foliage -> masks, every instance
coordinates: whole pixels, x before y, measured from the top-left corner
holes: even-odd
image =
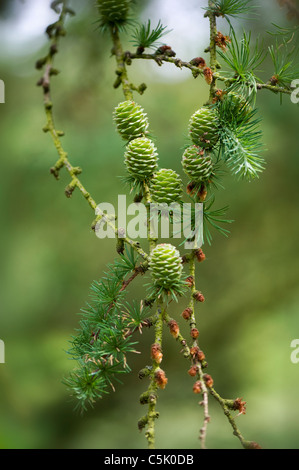
[[[163,26],[160,19],[156,27],[152,29],[150,20],[145,24],[139,25],[132,34],[132,38],[131,42],[141,53],[146,48],[151,48],[156,47],[161,44],[158,42],[162,37],[170,32],[165,26]]]
[[[220,136],[219,155],[226,163],[234,175],[238,177],[250,180],[258,177],[260,172],[264,170],[264,160],[261,154],[263,147],[261,142],[262,136],[262,132],[260,128],[261,118],[257,118],[257,110],[253,109],[249,110],[246,102],[234,116],[231,112],[232,107],[231,100],[227,98],[217,104],[217,110],[220,122],[220,128],[219,132]]]
[[[127,354],[136,352],[137,341],[132,341],[130,333],[142,327],[142,323],[146,317],[147,311],[141,303],[137,308],[136,302],[131,305],[125,301],[125,293],[123,289],[126,276],[136,269],[136,261],[133,250],[126,249],[126,254],[121,255],[109,268],[100,281],[93,282],[90,289],[92,302],[87,304],[81,311],[82,320],[80,322],[80,328],[72,339],[71,346],[68,352],[71,357],[77,361],[78,367],[65,381],[74,397],[78,398],[78,403],[82,409],[86,409],[87,405],[92,405],[97,399],[102,398],[103,394],[108,393],[107,388],[114,390],[115,381],[120,383],[120,375],[131,371],[127,361]]]
[[[211,233],[210,228],[211,227],[226,237],[229,235],[230,231],[222,226],[224,224],[230,224],[234,221],[224,218],[228,210],[228,205],[220,209],[212,210],[212,207],[215,201],[215,196],[213,195],[209,200],[205,202],[204,206],[203,217],[203,221],[204,237],[210,246],[213,238]]]
[[[273,85],[278,85],[286,88],[290,88],[291,82],[299,77],[299,69],[295,63],[298,53],[298,49],[294,43],[294,39],[299,28],[283,28],[275,24],[276,30],[274,33],[268,32],[276,37],[275,44],[269,45],[269,51],[274,67],[274,73],[270,80]]]
[[[254,8],[250,0],[214,0],[211,5],[206,10],[218,16],[224,16],[227,20],[229,16],[230,17],[234,18],[242,16],[251,12]]]
[[[219,49],[218,53],[223,60],[229,67],[232,71],[229,75],[231,82],[230,90],[238,90],[241,94],[251,96],[253,94],[254,98],[257,91],[257,84],[260,81],[256,74],[257,69],[265,59],[265,54],[262,46],[257,39],[253,51],[251,47],[251,31],[247,34],[244,30],[241,41],[237,37],[235,31],[231,29],[230,34],[231,38],[231,42],[228,46],[228,51],[225,53]]]

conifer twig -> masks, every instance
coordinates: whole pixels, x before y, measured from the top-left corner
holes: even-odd
[[[188,68],[192,73],[195,78],[199,75],[203,75],[203,71],[201,69],[187,61],[184,61],[178,58],[170,57],[166,55],[162,54],[142,54],[132,53],[128,51],[126,53],[126,59],[129,66],[131,60],[137,59],[154,60],[160,67],[164,61],[173,64],[180,69],[184,68]]]
[[[110,27],[110,29],[113,46],[112,52],[115,54],[117,65],[116,73],[118,82],[122,84],[123,92],[126,100],[133,100],[132,88],[129,82],[125,63],[123,50],[118,31],[117,26]]]
[[[44,105],[47,121],[46,125],[43,127],[44,132],[48,132],[51,136],[59,157],[55,165],[51,168],[51,172],[58,180],[60,170],[65,167],[71,178],[70,184],[66,187],[65,192],[67,198],[71,196],[76,187],[86,200],[93,211],[97,211],[97,218],[93,225],[100,220],[104,221],[118,237],[118,229],[112,222],[109,216],[99,209],[98,205],[82,183],[78,176],[82,171],[79,167],[75,167],[71,164],[67,153],[64,149],[61,142],[61,138],[64,134],[63,131],[57,130],[54,123],[53,108],[53,104],[51,100],[51,77],[59,72],[54,67],[54,56],[58,51],[59,38],[65,35],[64,24],[66,17],[70,12],[66,2],[63,1],[60,15],[58,21],[46,29],[51,43],[47,56],[37,61],[36,67],[39,69],[45,67],[45,72],[37,84],[43,88],[44,101]],[[123,242],[131,246],[145,261],[148,257],[147,253],[135,242],[128,237],[124,237]]]
[[[185,61],[178,58],[169,57],[165,55],[146,54],[142,54],[132,53],[127,51],[125,53],[127,60],[128,65],[131,60],[137,59],[146,60],[154,60],[160,67],[164,61],[165,62],[171,63],[180,69],[184,68],[188,68],[192,73],[196,79],[199,75],[203,76],[203,70],[202,70],[196,66],[191,64],[191,62]],[[258,90],[266,89],[274,93],[278,93],[291,94],[292,90],[283,87],[275,86],[265,83],[260,83],[256,86]],[[229,85],[235,80],[226,77],[215,71],[213,75],[214,79],[223,82]]]
[[[208,402],[208,390],[204,379],[201,362],[198,358],[195,358],[194,363],[197,368],[197,373],[201,386],[203,401],[202,403],[204,411],[204,421],[203,425],[200,430],[200,435],[201,445],[204,450],[206,447],[206,441],[207,427],[210,420]],[[189,324],[191,333],[197,329],[195,313],[195,299],[196,293],[195,266],[195,258],[193,252],[193,256],[190,260],[189,265],[189,274],[191,279],[194,279],[190,289],[190,299],[189,306],[191,314],[190,315],[190,320]],[[198,343],[197,338],[194,337],[192,347],[198,348]]]

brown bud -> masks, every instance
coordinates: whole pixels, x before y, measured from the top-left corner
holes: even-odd
[[[195,182],[191,182],[187,185],[186,192],[187,190],[187,194],[192,195],[193,195],[196,189],[196,185],[197,186]]]
[[[274,86],[277,85],[278,81],[278,79],[277,75],[273,75],[270,80],[270,84]]]
[[[191,346],[190,353],[193,358],[196,358],[199,351],[199,348],[197,346],[193,346],[192,348]]]
[[[208,192],[206,188],[205,184],[201,184],[201,185],[197,193],[197,198],[199,202],[204,202],[206,199]]]
[[[165,375],[165,373],[162,369],[158,369],[155,373],[155,380],[159,388],[163,389],[165,388],[168,381],[168,380]]]
[[[205,355],[203,351],[199,350],[197,354],[197,357],[200,362],[204,361],[205,359]]]
[[[170,331],[171,335],[175,338],[177,338],[179,334],[179,328],[178,324],[175,320],[171,320],[168,324]]]
[[[213,80],[213,73],[211,69],[212,68],[206,67],[203,72],[204,74],[205,79],[208,85],[212,85],[211,84]]]
[[[197,67],[202,69],[206,67],[206,63],[204,59],[201,57],[197,57],[193,59],[190,62],[191,65],[196,66],[197,66]]]
[[[156,55],[167,55],[169,57],[174,57],[176,54],[172,49],[171,47],[166,45],[161,45],[156,51]]]
[[[198,291],[196,291],[195,293],[194,291],[193,297],[194,297],[196,301],[200,302],[204,302],[205,300],[205,299],[202,293]]]
[[[201,383],[202,382],[198,381],[193,385],[193,393],[198,394],[200,394],[202,390],[201,387]]]
[[[188,278],[187,276],[186,283],[188,287],[192,287],[194,284],[194,278],[193,276],[189,276]]]
[[[223,51],[226,51],[228,43],[232,42],[231,41],[230,37],[228,36],[223,35],[221,32],[218,32],[215,38],[215,42],[216,46],[220,47]]]
[[[136,53],[138,54],[142,54],[144,52],[145,48],[143,46],[139,46],[137,49]]]
[[[155,343],[151,346],[151,356],[153,360],[155,360],[156,363],[159,364],[161,363],[163,356],[162,352],[161,351],[161,347],[159,344]]]
[[[242,398],[238,398],[234,401],[232,409],[240,411],[239,412],[239,414],[246,414],[246,404],[248,404],[244,401],[242,401]]]
[[[195,377],[198,371],[198,367],[195,365],[194,365],[189,369],[188,373],[191,377]]]
[[[222,100],[224,95],[227,93],[221,89],[217,89],[215,92],[215,95],[213,99],[213,103],[217,103],[217,102]]]
[[[262,448],[257,442],[253,441],[246,441],[244,444],[245,449],[262,449]]]
[[[206,257],[202,250],[203,249],[199,249],[194,252],[198,262],[202,262],[205,261]]]
[[[185,320],[189,320],[193,312],[192,308],[189,307],[187,308],[182,312],[182,316]]]
[[[212,387],[214,382],[212,378],[209,374],[204,374],[204,379],[207,387],[210,388]]]
[[[192,338],[195,339],[197,339],[199,335],[199,332],[197,328],[192,328],[190,333]]]

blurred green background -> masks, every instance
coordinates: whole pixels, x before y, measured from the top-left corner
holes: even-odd
[[[48,172],[57,157],[49,135],[42,132],[45,121],[41,90],[35,86],[41,74],[34,69],[35,61],[47,51],[45,26],[56,18],[49,8],[50,0],[1,2],[1,43],[0,76],[6,84],[6,103],[0,105],[1,159],[1,291],[0,338],[5,341],[6,363],[0,365],[0,448],[146,448],[145,436],[137,430],[137,421],[145,412],[137,399],[148,385],[137,378],[138,371],[150,361],[149,352],[153,331],[143,332],[138,348],[142,354],[130,358],[132,373],[124,377],[122,385],[82,416],[74,411],[74,404],[61,381],[74,365],[65,352],[79,321],[78,313],[88,299],[91,280],[100,278],[107,264],[116,257],[114,241],[97,239],[90,227],[94,215],[84,199],[76,191],[70,200],[63,195],[69,180],[64,170],[58,182]],[[210,373],[220,394],[229,398],[243,397],[248,403],[246,415],[236,419],[245,438],[258,441],[264,448],[299,448],[299,366],[290,361],[290,342],[299,336],[299,212],[298,107],[285,97],[281,106],[279,96],[263,90],[258,96],[258,105],[263,122],[267,169],[258,181],[252,183],[238,182],[227,174],[224,179],[225,190],[217,192],[217,207],[230,206],[228,216],[235,221],[228,239],[215,233],[212,247],[204,246],[207,258],[198,271],[198,284],[207,299],[199,313],[200,344],[208,359]],[[53,99],[57,126],[66,132],[63,142],[72,163],[83,168],[82,180],[97,202],[116,202],[118,194],[128,194],[119,177],[125,174],[123,160],[124,147],[113,125],[112,112],[116,104],[123,99],[121,90],[113,90],[115,64],[110,55],[111,43],[96,30],[94,1],[71,2],[78,15],[68,21],[68,35],[62,42],[56,63],[62,74],[53,80]],[[207,86],[202,80],[167,64],[162,69],[145,61],[133,64],[128,70],[135,83],[147,82],[148,90],[137,100],[147,111],[159,154],[161,167],[171,167],[182,174],[180,160],[186,140],[189,116],[207,100]],[[202,411],[192,390],[193,381],[187,374],[187,363],[179,353],[180,347],[166,333],[164,347],[164,366],[169,380],[167,388],[158,395],[157,448],[199,448],[198,436],[202,421]],[[207,45],[208,21],[201,18],[206,1],[166,2],[144,1],[137,3],[135,14],[143,20],[161,21],[173,30],[165,39],[182,59],[189,60],[202,54]],[[259,0],[259,15],[253,20],[239,21],[238,26],[264,35],[274,22],[291,28],[294,24],[275,0]],[[207,444],[209,448],[240,448],[239,444],[218,404],[211,399]],[[266,81],[273,73],[270,63],[264,62],[261,75]],[[182,301],[171,313],[177,319],[184,305]],[[129,299],[136,297],[136,288],[130,288]],[[266,37],[265,49],[271,38]]]

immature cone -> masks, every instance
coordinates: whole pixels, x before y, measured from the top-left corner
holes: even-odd
[[[147,132],[148,127],[149,125],[147,116],[143,109],[138,104],[133,101],[128,100],[119,104],[115,109],[114,114],[114,118],[118,132],[124,140],[129,141],[136,138],[144,136]]]
[[[130,1],[128,0],[98,0],[98,6],[101,18],[100,23],[102,27],[106,27],[116,25],[120,26],[124,24],[127,20],[129,11],[129,7]]]
[[[195,145],[194,145],[187,148],[183,154],[182,163],[183,169],[187,176],[193,181],[199,183],[206,183],[210,181],[212,177],[213,173],[213,166],[211,158],[209,154],[204,150]]]
[[[218,123],[217,116],[214,111],[206,107],[203,107],[194,113],[189,122],[189,129],[191,138],[194,144],[200,147],[206,148],[210,148],[214,147],[218,140],[219,136],[217,130]]]
[[[241,95],[234,92],[230,92],[226,95],[226,99],[230,100],[233,107],[238,109],[245,108],[249,111],[252,109],[250,105],[246,99]]]
[[[178,174],[174,171],[170,169],[160,169],[154,176],[151,183],[151,188],[152,201],[159,204],[162,203],[170,204],[173,202],[177,202],[180,200],[182,191],[182,182]]]
[[[229,92],[228,94],[224,95],[225,97],[224,99],[229,103],[229,107],[231,119],[237,119],[238,121],[238,117],[241,120],[247,117],[252,110],[252,107],[244,97],[234,92]]]
[[[125,158],[125,163],[128,171],[134,178],[138,180],[143,181],[153,175],[157,168],[157,155],[156,149],[152,141],[145,137],[138,137],[140,138],[133,139],[128,145],[126,149]]]
[[[175,247],[170,244],[158,244],[152,251],[150,257],[149,268],[156,285],[161,287],[167,290],[168,289],[174,287],[180,280],[182,272],[182,268],[181,257],[179,251]]]

